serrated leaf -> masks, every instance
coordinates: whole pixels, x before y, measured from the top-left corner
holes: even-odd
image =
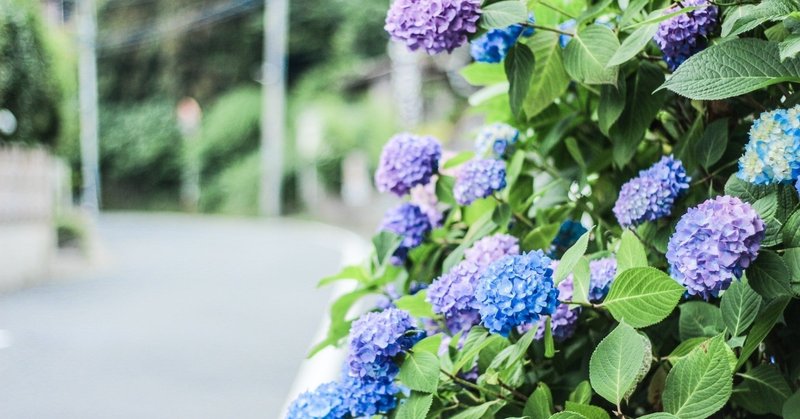
[[[396,307],[406,311],[414,317],[433,318],[435,314],[430,303],[426,301],[427,290],[423,290],[411,295],[405,295],[393,302]]]
[[[781,61],[777,43],[750,38],[732,40],[712,46],[694,55],[684,62],[659,89],[668,89],[680,95],[697,100],[718,100],[741,95],[778,83],[800,81],[800,59],[796,58]]]
[[[725,327],[720,309],[716,306],[702,301],[690,301],[680,305],[679,330],[679,335],[681,340],[685,340],[698,337],[708,337],[715,336],[722,332]]]
[[[728,140],[728,121],[726,117],[715,121],[708,125],[705,130],[702,137],[698,141],[694,143],[695,147],[695,156],[703,168],[707,169],[719,161],[726,149]]]
[[[797,3],[791,0],[765,0],[753,7],[746,10],[746,14],[736,18],[732,23],[723,27],[722,36],[724,37],[735,36],[753,29],[760,25],[769,21],[778,20],[789,14],[797,9]]]
[[[730,286],[723,294],[721,298],[720,308],[723,320],[729,332],[734,336],[741,336],[754,321],[758,312],[762,299],[748,284],[746,278],[742,278],[741,280],[733,282]]]
[[[564,50],[564,65],[569,75],[578,82],[588,84],[613,84],[617,83],[618,68],[614,66],[607,68],[608,62],[620,46],[619,42],[613,32],[607,27],[600,25],[590,25],[584,28],[580,28]]]
[[[463,67],[460,71],[460,73],[469,84],[480,87],[506,82],[507,80],[504,69],[504,66],[498,63],[491,63],[475,62]]]
[[[590,303],[588,298],[590,289],[590,268],[588,259],[585,257],[581,257],[573,270],[573,290],[572,301],[579,303]]]
[[[575,266],[587,250],[589,239],[593,229],[590,229],[577,240],[573,246],[566,250],[559,262],[553,275],[554,282],[557,284],[567,277],[573,270]]]
[[[747,202],[753,204],[758,200],[766,196],[770,193],[770,189],[766,186],[750,184],[738,178],[734,172],[730,177],[726,183],[724,189],[726,195],[738,197]]]
[[[741,350],[737,364],[735,369],[738,370],[743,365],[758,346],[769,333],[777,322],[791,299],[790,297],[785,296],[776,298],[765,304],[757,316]]]
[[[793,295],[790,283],[790,274],[788,268],[783,260],[777,253],[767,250],[762,249],[754,262],[747,270],[747,276],[751,287],[759,294],[765,298],[769,299],[781,296],[789,296]]]
[[[641,62],[635,76],[627,80],[625,108],[617,121],[609,131],[613,144],[613,158],[618,167],[627,164],[635,153],[638,145],[644,137],[645,133],[660,109],[666,97],[665,92],[654,92],[662,82],[664,77],[663,72],[657,65],[647,62]]]
[[[558,34],[538,30],[527,42],[535,57],[533,75],[530,80],[530,86],[524,104],[524,110],[527,117],[531,118],[537,115],[552,104],[554,100],[562,95],[568,87],[570,80],[564,68]]]
[[[563,411],[558,413],[551,416],[550,419],[591,419],[586,416],[580,413],[575,412],[571,411]]]
[[[728,360],[732,352],[720,336],[696,347],[689,355],[677,362],[668,375],[663,396],[664,411],[671,413],[682,419],[705,419],[723,407],[731,395],[732,389],[732,372]]]
[[[412,350],[416,352],[429,352],[434,354],[438,354],[442,342],[443,336],[442,334],[434,334],[436,335],[431,335],[424,338],[418,342],[413,346]]]
[[[544,382],[540,382],[537,386],[536,390],[533,392],[526,402],[523,412],[524,415],[528,416],[532,419],[546,419],[550,417],[554,410],[552,396],[550,389]]]
[[[761,245],[765,247],[773,246],[782,242],[783,238],[781,232],[783,226],[781,221],[777,218],[778,206],[778,193],[771,193],[766,196],[762,197],[752,204],[753,209],[757,212],[766,225],[765,237],[762,241]]]
[[[609,66],[614,66],[622,64],[635,57],[639,52],[643,50],[657,32],[659,26],[658,23],[651,23],[639,27],[625,39],[606,65]]]
[[[400,367],[397,377],[400,382],[407,387],[412,390],[429,393],[435,393],[438,386],[440,362],[438,356],[429,352],[414,352],[407,355],[405,360]]]
[[[603,409],[599,407],[586,404],[576,403],[571,401],[567,401],[565,405],[565,412],[572,412],[577,413],[588,419],[608,419],[610,418],[607,412]]]
[[[791,389],[783,376],[774,366],[767,364],[761,364],[746,372],[737,374],[744,379],[742,383],[736,386],[734,390],[735,394],[734,400],[740,405],[750,412],[759,415],[770,414],[781,415],[783,405],[791,395]]]
[[[643,338],[630,326],[622,322],[607,336],[596,347],[591,357],[589,373],[591,385],[595,392],[613,404],[619,405],[621,401],[637,383],[637,378],[640,372],[641,365],[653,356],[647,352]]]
[[[800,50],[800,34],[792,34],[779,43],[779,54],[781,61],[792,58],[796,57]]]
[[[519,118],[522,114],[524,101],[527,95],[534,68],[535,62],[534,56],[530,49],[523,43],[516,43],[510,48],[504,61],[504,67],[509,83],[509,101],[512,113]]]
[[[783,236],[783,242],[786,247],[800,247],[800,210],[791,214],[785,224],[782,232]]]
[[[791,248],[785,250],[783,258],[790,275],[790,283],[792,290],[795,295],[800,295],[800,248]]]
[[[663,412],[657,412],[659,413],[654,413],[643,416],[642,416],[638,419],[679,419],[678,417],[669,413]]]
[[[646,327],[659,322],[665,318],[672,312],[685,291],[683,287],[663,272],[651,267],[629,269],[619,274],[612,284],[609,293],[601,305],[611,312],[612,316],[619,321],[624,321],[636,328]]]
[[[433,395],[414,391],[409,398],[407,398],[401,401],[394,417],[396,419],[419,419],[424,418],[427,416],[432,404],[433,399]]]
[[[487,402],[480,405],[468,408],[462,411],[459,414],[452,416],[452,419],[480,419],[488,412],[492,409],[503,405],[503,402],[499,400],[492,400],[494,401]]]
[[[624,230],[621,236],[619,246],[616,253],[617,267],[617,272],[621,273],[631,268],[648,266],[647,256],[643,245],[636,235],[632,231]]]
[[[487,29],[498,28],[502,29],[514,24],[527,22],[528,14],[526,6],[518,0],[507,0],[491,4],[482,8],[480,26]]]
[[[699,337],[695,338],[691,338],[683,341],[678,344],[678,345],[667,357],[670,363],[674,365],[677,361],[686,356],[695,348],[704,342],[705,342],[709,339],[705,337]]]

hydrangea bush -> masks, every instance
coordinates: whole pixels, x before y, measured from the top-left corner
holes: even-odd
[[[485,114],[486,126],[475,131],[474,150],[448,150],[446,140],[401,133],[387,143],[375,177],[378,190],[395,195],[399,201],[376,230],[373,255],[365,263],[348,267],[321,282],[351,281],[356,287],[332,303],[330,332],[311,352],[336,344],[348,351],[340,379],[303,392],[291,405],[288,418],[638,418],[680,419],[800,416],[800,330],[795,323],[800,313],[800,109],[800,3],[783,0],[744,2],[607,0],[393,0],[384,26],[393,40],[434,55],[468,48],[474,60],[460,74],[476,88],[469,112]],[[380,302],[365,313],[352,313],[355,302],[371,295]]]

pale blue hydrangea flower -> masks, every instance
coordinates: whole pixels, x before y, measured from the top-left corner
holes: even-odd
[[[774,184],[791,182],[800,177],[800,104],[790,109],[779,109],[762,113],[759,118],[753,124],[750,131],[750,140],[746,146],[744,155],[739,159],[739,166],[738,177],[748,182],[760,185]]]
[[[397,395],[401,389],[393,382],[397,372],[395,370],[392,375],[377,377],[360,377],[346,376],[343,380],[342,387],[345,404],[353,418],[367,418],[377,414],[383,414],[389,412],[397,406]]]
[[[340,384],[335,382],[330,382],[321,385],[314,390],[305,392],[300,395],[293,401],[288,410],[287,419],[337,419],[344,418],[348,413],[348,409],[345,403],[343,390]]]
[[[473,58],[476,62],[497,63],[503,61],[507,54],[509,49],[515,44],[520,36],[528,37],[533,35],[535,29],[519,24],[515,24],[504,28],[499,28],[491,29],[470,43],[470,51]],[[535,22],[533,14],[529,14],[529,21],[530,25]]]
[[[502,158],[513,145],[518,141],[520,134],[517,129],[507,124],[501,123],[496,123],[483,127],[478,133],[475,146],[477,154],[484,157]]]

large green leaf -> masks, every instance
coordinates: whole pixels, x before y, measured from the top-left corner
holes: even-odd
[[[426,417],[431,407],[434,395],[425,393],[413,391],[410,397],[400,402],[395,415],[395,419],[420,419]]]
[[[526,22],[528,18],[528,12],[526,6],[521,2],[517,0],[506,0],[491,4],[482,8],[480,23],[481,26],[487,29],[498,28],[505,28],[514,24]]]
[[[733,353],[720,336],[698,346],[687,356],[678,361],[667,376],[666,384],[662,399],[665,412],[671,413],[682,419],[701,419],[709,417],[723,407],[731,395],[732,389],[732,371],[728,360]]]
[[[719,161],[726,149],[728,140],[728,119],[724,118],[715,121],[708,125],[702,136],[698,141],[694,143],[695,149],[695,157],[702,166],[707,169]]]
[[[738,197],[744,201],[752,204],[769,194],[771,190],[767,187],[762,185],[755,185],[738,178],[738,177],[734,172],[730,177],[726,183],[724,189],[726,195]]]
[[[564,51],[564,64],[568,74],[576,81],[587,84],[617,84],[618,67],[614,66],[607,68],[608,62],[620,46],[616,36],[609,28],[601,25],[590,25],[584,28],[579,29]]]
[[[702,301],[690,301],[680,305],[679,330],[680,339],[685,340],[698,337],[709,337],[717,335],[722,332],[725,327],[720,309],[716,306]]]
[[[734,336],[741,336],[754,321],[758,312],[762,299],[748,284],[746,277],[738,281],[734,281],[722,296],[720,306],[723,320],[729,332]]]
[[[588,259],[585,257],[581,257],[578,262],[574,267],[573,272],[573,290],[572,301],[579,303],[589,303],[589,295],[591,279],[590,276],[590,267]]]
[[[602,304],[619,321],[624,321],[634,327],[641,328],[660,322],[672,312],[685,291],[683,287],[663,272],[651,267],[629,269],[623,272],[615,279],[607,296]]]
[[[780,416],[785,402],[791,396],[792,391],[782,374],[774,366],[767,364],[762,364],[744,373],[738,374],[744,379],[742,383],[736,386],[734,390],[734,400],[740,405],[752,413],[759,415],[771,413]]]
[[[742,95],[776,83],[800,81],[800,59],[794,58],[781,61],[777,43],[750,38],[732,40],[712,46],[696,54],[683,63],[662,86],[688,98],[699,100],[717,100]]]
[[[781,232],[783,225],[782,220],[777,217],[779,206],[779,195],[776,191],[759,199],[752,205],[753,209],[757,212],[766,225],[765,236],[761,244],[764,247],[770,247],[781,243],[783,238]]]
[[[506,82],[507,80],[504,70],[504,66],[498,63],[489,63],[475,62],[463,67],[460,71],[460,73],[468,83],[474,86],[484,86]]]
[[[528,399],[523,410],[523,414],[530,417],[532,419],[548,419],[553,413],[554,409],[551,391],[547,385],[543,382],[539,382],[536,389]]]
[[[538,31],[526,42],[534,53],[535,61],[533,75],[530,80],[530,87],[524,103],[524,110],[527,117],[531,118],[537,115],[550,105],[565,92],[570,82],[569,78],[564,68],[558,34],[544,31]]]
[[[768,299],[784,295],[789,296],[793,295],[790,282],[790,273],[782,257],[776,253],[768,250],[761,250],[756,260],[747,270],[747,276],[751,287],[762,296]]]
[[[659,26],[658,23],[651,23],[639,27],[622,42],[619,48],[611,58],[606,66],[614,66],[622,64],[634,57],[641,51],[643,50],[657,32]]]
[[[435,393],[438,385],[440,364],[439,359],[434,353],[424,352],[409,353],[400,368],[397,378],[407,387],[412,390],[429,393]]]
[[[797,391],[785,402],[782,408],[782,415],[784,419],[800,419],[800,391]]]
[[[601,396],[615,405],[619,405],[622,399],[627,397],[640,379],[642,365],[650,363],[652,355],[643,337],[630,326],[622,322],[607,336],[596,347],[590,359],[589,374],[592,388]]]
[[[586,404],[567,401],[565,404],[565,412],[571,412],[580,414],[584,417],[588,419],[609,419],[610,417],[608,413],[603,409],[599,407]]]
[[[426,301],[427,290],[423,290],[412,295],[405,295],[394,301],[394,304],[397,308],[408,311],[413,317],[420,317],[433,318],[435,314],[430,303]]]
[[[800,294],[800,248],[791,248],[785,250],[783,259],[788,269],[790,276],[790,283],[792,290],[796,295]]]
[[[616,253],[617,268],[617,272],[621,273],[631,268],[648,266],[647,256],[643,245],[636,235],[631,231],[626,229],[622,233],[618,249]]]
[[[791,214],[784,226],[782,233],[783,235],[783,242],[785,246],[790,247],[800,247],[800,211],[796,211]]]
[[[624,74],[620,73],[619,77],[616,85],[602,85],[600,89],[600,101],[597,108],[598,118],[598,126],[603,133],[607,136],[612,125],[616,122],[623,112],[625,105],[626,92],[627,84],[625,80]]]
[[[734,36],[749,31],[766,22],[780,19],[794,11],[798,10],[798,4],[793,0],[765,0],[760,3],[746,10],[746,13],[741,16],[731,16],[733,21],[723,26],[722,37]]]
[[[523,104],[530,86],[530,82],[534,68],[535,59],[533,54],[529,48],[523,43],[518,43],[510,48],[504,62],[504,67],[509,83],[509,98],[512,114],[516,116],[520,116],[522,112]]]
[[[737,371],[747,360],[769,333],[777,322],[791,299],[787,296],[776,298],[770,301],[760,310],[752,327],[748,334],[743,346],[736,366]]]
[[[792,34],[779,43],[779,48],[780,58],[782,61],[788,59],[796,57],[799,52],[800,54],[800,34]]]
[[[494,401],[487,402],[480,405],[468,408],[462,411],[456,415],[452,416],[452,419],[482,419],[486,413],[503,406],[504,402],[500,400],[492,400]]]
[[[589,238],[593,230],[589,230],[580,237],[573,246],[569,247],[560,260],[553,275],[555,283],[559,283],[569,275],[573,270],[575,266],[585,253],[587,249]]]
[[[609,131],[613,144],[613,157],[616,164],[620,166],[627,164],[634,154],[647,129],[651,124],[661,107],[666,97],[665,92],[654,92],[662,82],[664,78],[663,71],[657,65],[647,62],[641,62],[635,75],[627,80],[625,108],[617,121]]]

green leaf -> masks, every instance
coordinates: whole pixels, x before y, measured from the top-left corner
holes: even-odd
[[[338,342],[349,334],[351,321],[345,319],[351,307],[361,298],[371,293],[369,290],[358,290],[343,295],[338,298],[331,304],[330,313],[330,325],[327,337],[312,348],[307,358],[313,357],[317,353],[328,346],[337,344]]]
[[[747,202],[752,204],[761,198],[767,196],[770,192],[769,187],[751,184],[738,178],[734,172],[730,177],[726,183],[724,190],[726,195],[738,197]]]
[[[674,309],[685,290],[680,284],[664,273],[654,268],[647,267],[629,269],[619,274],[612,284],[609,293],[601,305],[610,311],[613,317],[619,321],[624,321],[636,328],[646,327],[659,322],[668,316]]]
[[[391,256],[400,245],[403,239],[403,237],[394,233],[386,231],[381,231],[374,236],[372,240],[375,250],[375,254],[378,266],[383,266],[388,261]]]
[[[607,412],[603,409],[599,407],[586,404],[576,403],[571,401],[567,401],[565,405],[565,412],[571,412],[578,413],[584,417],[590,419],[608,419],[610,418]]]
[[[788,268],[783,260],[777,253],[767,250],[762,249],[754,262],[747,270],[747,276],[751,287],[763,297],[769,299],[781,296],[789,296],[793,295],[790,283],[790,274]]]
[[[757,212],[766,225],[765,237],[762,241],[761,246],[766,247],[773,246],[782,242],[782,222],[777,218],[778,206],[778,193],[771,193],[761,198],[752,204],[753,209]]]
[[[729,332],[734,336],[741,336],[754,321],[758,312],[762,299],[748,284],[746,277],[738,281],[733,281],[729,288],[724,292],[721,298],[720,308],[723,320]]]
[[[530,80],[530,85],[524,104],[524,111],[528,118],[536,116],[549,106],[567,90],[570,80],[564,68],[558,34],[544,31],[537,31],[527,42],[533,52],[535,59],[533,74]]]
[[[453,205],[457,205],[453,194],[453,187],[455,183],[455,178],[450,176],[439,175],[435,185],[436,191],[436,195],[439,202],[446,204]]]
[[[618,49],[608,62],[607,66],[613,66],[622,64],[635,57],[639,52],[643,50],[657,32],[659,25],[656,23],[652,23],[646,25],[640,26],[623,41]]]
[[[800,34],[794,34],[790,35],[778,44],[779,50],[779,54],[781,61],[782,61],[796,57],[800,50]]]
[[[554,409],[551,391],[547,385],[543,382],[539,382],[538,386],[528,399],[523,410],[523,414],[530,417],[532,419],[547,419],[553,414]]]
[[[552,318],[549,316],[545,318],[544,340],[545,354],[545,358],[553,358],[555,355],[555,348],[554,341],[552,333]]]
[[[396,307],[406,311],[414,317],[431,318],[435,317],[435,314],[430,303],[426,301],[427,290],[423,290],[411,295],[405,295],[393,302]]]
[[[627,81],[625,107],[617,122],[613,125],[609,131],[610,136],[613,140],[613,157],[616,164],[620,166],[627,164],[634,154],[647,129],[651,124],[661,107],[666,97],[665,92],[654,92],[662,82],[664,78],[663,71],[657,65],[647,62],[641,62],[636,75]]]
[[[735,387],[734,391],[736,403],[740,405],[750,412],[759,415],[770,414],[781,415],[783,405],[792,393],[791,389],[783,376],[773,365],[761,364],[746,372],[737,374],[744,378],[743,382]]]
[[[464,163],[474,158],[476,153],[472,151],[463,151],[445,161],[441,168],[446,169],[450,169],[459,166]]]
[[[541,249],[547,249],[549,245],[556,236],[561,225],[557,223],[540,225],[533,229],[524,237],[521,243],[522,249],[526,251]]]
[[[590,268],[588,259],[585,257],[581,257],[573,270],[573,292],[572,301],[579,303],[589,303],[588,294],[589,296],[590,284],[591,280],[590,275]]]
[[[506,178],[508,185],[514,185],[520,174],[524,165],[526,156],[524,150],[517,150],[513,155],[509,162],[507,171]]]
[[[732,373],[728,359],[733,354],[720,336],[710,340],[694,349],[689,355],[678,361],[669,373],[667,377],[665,389],[662,398],[664,411],[671,413],[682,419],[702,419],[710,416],[724,406],[732,393]]]
[[[405,360],[401,366],[397,376],[401,383],[412,390],[429,393],[435,393],[438,385],[440,361],[436,354],[428,352],[414,352],[407,355]]]
[[[486,29],[499,28],[505,28],[514,24],[526,22],[528,18],[528,12],[526,6],[518,0],[508,0],[494,3],[482,8],[480,26]]]
[[[464,347],[459,353],[459,356],[453,366],[452,373],[456,374],[463,370],[471,367],[481,350],[491,345],[498,340],[504,339],[498,335],[493,335],[489,336],[485,329],[479,328],[473,328],[473,330],[479,329],[476,335],[476,343],[468,348],[466,341]],[[470,337],[474,335],[472,330],[467,337],[467,341],[470,341]]]
[[[643,416],[642,416],[638,419],[679,419],[678,417],[669,413],[663,412],[657,412],[659,413],[654,413]]]
[[[460,71],[460,73],[468,83],[474,86],[485,86],[498,83],[502,83],[507,81],[503,65],[499,64],[489,63],[475,62],[463,67]]]
[[[458,247],[451,252],[445,259],[442,265],[442,271],[446,272],[462,260],[464,251],[475,243],[474,242],[492,232],[497,226],[492,220],[494,207],[487,207],[487,211],[480,216],[470,227]],[[474,203],[468,208],[474,208]]]
[[[779,20],[794,11],[798,10],[797,3],[791,0],[765,0],[753,7],[748,9],[746,14],[741,17],[736,18],[733,23],[723,27],[722,36],[724,37],[735,36],[753,29],[760,25],[769,21]]]
[[[492,400],[494,401],[487,402],[477,406],[471,407],[462,411],[459,414],[452,416],[452,419],[481,419],[490,409],[502,406],[503,402],[499,400]]]
[[[784,261],[789,271],[791,288],[795,294],[800,294],[800,248],[792,248],[790,249],[786,249],[784,255]]]
[[[558,413],[551,416],[550,419],[591,419],[586,416],[580,413],[575,412],[571,411],[563,411]]]
[[[777,43],[750,38],[732,40],[712,46],[694,55],[684,62],[659,89],[666,88],[691,99],[700,100],[717,100],[741,95],[778,83],[800,81],[800,59],[794,58],[781,62]]]
[[[724,324],[721,311],[717,306],[701,301],[690,301],[680,305],[679,330],[680,339],[685,340],[697,337],[707,337],[716,336],[724,330]]]
[[[782,314],[791,299],[790,297],[785,296],[776,298],[766,303],[757,316],[741,350],[735,370],[738,370],[746,361],[772,329]]]
[[[682,341],[678,345],[667,357],[671,364],[674,365],[677,361],[686,356],[695,348],[699,345],[708,340],[708,338],[704,337],[697,337]]]
[[[557,284],[567,277],[573,270],[575,266],[587,250],[589,238],[593,229],[590,229],[579,238],[574,245],[567,249],[559,262],[553,275],[554,281]]]
[[[564,50],[564,64],[568,74],[576,81],[587,84],[613,84],[617,83],[618,67],[607,68],[608,62],[620,46],[619,42],[613,32],[607,27],[600,25],[590,25],[578,30]]]
[[[783,234],[783,242],[786,247],[800,247],[800,211],[796,211],[792,213],[786,222],[782,232]]]
[[[641,365],[650,361],[652,354],[648,352],[645,342],[639,334],[630,326],[622,322],[607,336],[596,347],[590,359],[589,371],[591,386],[599,395],[615,405],[619,405],[621,400],[634,388],[640,375]]]
[[[800,391],[796,391],[792,396],[787,399],[782,408],[782,415],[784,419],[800,419]]]
[[[707,169],[719,161],[723,154],[727,146],[728,138],[728,121],[726,117],[715,121],[708,125],[702,136],[698,141],[694,143],[695,149],[695,156],[703,168]]]
[[[322,287],[340,280],[352,279],[362,283],[368,282],[370,278],[365,268],[357,265],[351,265],[343,268],[338,274],[326,277],[322,279],[318,282],[317,287]]]
[[[614,85],[602,85],[600,88],[600,101],[597,108],[598,116],[598,125],[601,131],[607,136],[612,125],[616,122],[623,112],[625,105],[626,90],[627,84],[625,80],[624,74],[620,73],[616,86]]]
[[[424,418],[427,416],[433,401],[433,395],[414,391],[412,392],[410,397],[401,401],[394,417],[396,419],[419,419]]]
[[[424,338],[418,342],[413,346],[412,350],[416,352],[429,352],[437,355],[442,343],[443,335],[441,334],[434,334],[436,335],[431,335]]]
[[[591,385],[589,381],[584,380],[578,384],[574,390],[570,394],[568,400],[579,404],[590,404],[592,396],[592,392]]]
[[[504,67],[509,83],[509,98],[512,114],[518,117],[522,115],[524,102],[530,86],[530,82],[534,69],[535,61],[534,56],[529,47],[522,43],[517,43],[510,48],[504,61]]]
[[[622,233],[618,249],[616,253],[617,267],[617,272],[621,273],[629,269],[639,267],[644,267],[648,266],[648,261],[644,246],[635,234],[631,231],[626,229]]]

